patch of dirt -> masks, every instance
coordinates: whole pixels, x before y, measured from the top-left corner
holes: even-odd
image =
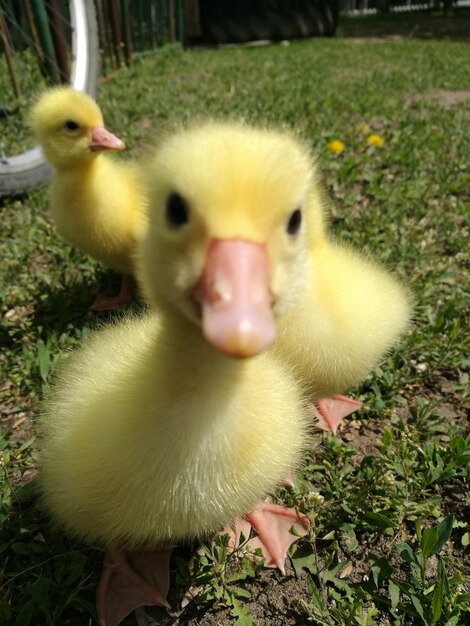
[[[470,90],[455,90],[435,89],[424,93],[415,95],[409,98],[406,103],[407,104],[415,102],[432,101],[436,102],[442,106],[447,108],[466,102],[470,101]]]
[[[12,390],[12,395],[6,401],[0,402],[0,429],[4,431],[10,441],[15,444],[20,444],[29,440],[32,436],[32,423],[34,414],[34,410],[25,404],[21,405],[21,403],[18,399],[18,394],[17,390],[11,381],[7,380],[0,390],[0,393]]]
[[[339,68],[334,71],[334,73],[338,80],[345,81],[351,83],[363,81],[369,79],[373,73],[370,69],[363,67],[359,68]]]
[[[379,36],[363,37],[353,36],[348,39],[349,43],[356,44],[381,43],[385,43],[391,41],[402,41],[404,38],[404,36],[391,34],[392,35],[384,35],[380,37]]]
[[[301,610],[301,601],[309,602],[306,580],[307,576],[304,572],[298,578],[291,576],[282,578],[277,572],[271,572],[264,570],[259,576],[259,585],[257,579],[256,584],[248,587],[253,596],[253,602],[246,604],[249,614],[257,624],[265,624],[269,626],[292,626],[305,623],[305,612]]]
[[[383,425],[370,422],[365,426],[360,422],[356,420],[346,420],[342,426],[340,437],[352,447],[356,449],[360,452],[360,458],[366,455],[379,456],[379,452],[378,445],[383,433]]]
[[[458,384],[458,381],[449,377],[453,374],[449,372],[444,373],[434,372],[431,379],[424,378],[416,383],[408,384],[401,390],[401,394],[409,405],[414,405],[417,397],[423,398],[428,401],[430,407],[433,413],[442,418],[445,424],[451,424],[460,428],[464,432],[468,432],[469,428],[470,399],[463,394]],[[406,422],[409,416],[409,410],[405,404],[404,406],[396,408],[396,414]]]
[[[253,582],[244,585],[252,595],[252,599],[248,601],[240,601],[256,624],[267,626],[300,626],[305,623],[306,614],[301,605],[301,601],[309,602],[309,596],[306,583],[307,574],[303,573],[297,579],[290,570],[284,578],[279,572],[272,570],[262,570]],[[194,604],[190,604],[181,612],[168,612],[163,609],[150,608],[136,611],[136,619],[138,626],[214,626],[232,626],[235,620],[231,613],[231,609],[215,605],[209,608],[207,606],[199,608]]]

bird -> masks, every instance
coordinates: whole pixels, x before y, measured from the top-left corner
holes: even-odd
[[[106,547],[105,562],[97,593],[97,610],[100,626],[114,626],[136,607],[148,604],[167,606],[168,562],[172,546],[182,541],[204,537],[242,519],[250,522],[267,557],[283,571],[287,547],[300,535],[308,533],[308,516],[263,499],[301,462],[312,433],[304,395],[289,365],[283,363],[272,349],[276,339],[276,320],[300,297],[308,283],[309,274],[305,256],[308,237],[297,216],[308,195],[310,168],[308,155],[291,136],[234,123],[212,122],[177,130],[167,135],[147,161],[144,174],[148,193],[148,225],[136,252],[136,276],[150,311],[140,316],[129,316],[93,333],[66,361],[43,408],[41,420],[41,482],[44,505],[56,521],[74,535]]]
[[[65,86],[49,88],[41,94],[31,111],[31,124],[46,158],[53,168],[53,174],[50,193],[50,208],[53,221],[59,233],[66,241],[100,262],[123,275],[120,293],[113,297],[98,296],[90,308],[98,311],[116,308],[133,299],[134,289],[131,277],[134,273],[134,255],[137,243],[144,233],[146,220],[145,215],[146,195],[140,173],[141,169],[137,163],[120,162],[103,153],[124,150],[124,142],[105,128],[101,111],[96,102],[86,94]]]
[[[321,429],[336,433],[342,419],[363,405],[359,402],[342,394],[362,381],[394,345],[409,325],[413,303],[412,295],[397,277],[363,252],[339,241],[329,232],[325,196],[314,156],[312,156],[311,178],[302,213],[308,241],[306,256],[309,277],[307,286],[302,295],[277,321],[277,336],[274,348],[279,358],[289,364],[311,401],[311,410]]]

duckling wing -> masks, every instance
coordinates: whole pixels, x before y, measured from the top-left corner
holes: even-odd
[[[169,607],[166,597],[170,586],[169,565],[172,547],[163,547],[160,551],[126,553],[112,546],[107,550],[103,569],[97,593],[97,612],[100,626],[116,626],[128,615],[137,608],[144,606],[154,606]]]

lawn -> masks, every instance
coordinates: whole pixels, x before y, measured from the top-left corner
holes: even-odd
[[[469,291],[468,212],[470,196],[470,88],[468,43],[407,38],[396,40],[374,38],[313,40],[261,47],[185,51],[170,46],[104,79],[99,97],[107,125],[130,146],[123,158],[139,157],[168,125],[207,115],[294,128],[316,150],[330,202],[331,226],[337,236],[374,256],[399,275],[415,293],[414,323],[397,347],[351,395],[364,403],[364,408],[348,420],[337,436],[320,435],[292,489],[281,488],[274,497],[309,513],[313,524],[309,536],[295,544],[286,576],[228,555],[222,538],[199,548],[190,575],[187,564],[196,549],[186,545],[177,550],[172,566],[171,616],[162,609],[147,610],[156,620],[139,615],[139,624],[229,625],[248,626],[415,624],[464,625],[470,608],[469,491],[470,438],[466,417],[469,407]],[[47,189],[41,189],[20,201],[5,202],[1,208],[0,275],[1,354],[0,405],[0,624],[40,626],[95,624],[93,603],[103,551],[68,539],[40,510],[35,481],[37,462],[35,427],[41,400],[62,353],[74,348],[94,326],[108,319],[87,311],[98,285],[113,293],[118,279],[60,240],[48,216]],[[327,147],[331,140],[343,141],[344,150],[337,155]],[[372,146],[366,139],[373,133],[383,138],[383,147]],[[181,600],[189,588],[191,601],[181,610]]]

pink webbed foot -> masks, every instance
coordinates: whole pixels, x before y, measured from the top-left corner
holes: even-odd
[[[349,415],[364,405],[360,402],[341,395],[337,395],[327,398],[322,398],[315,403],[310,405],[310,409],[317,420],[317,426],[319,429],[332,432],[336,434],[339,425],[343,418]]]
[[[91,310],[96,311],[102,311],[118,309],[124,304],[132,302],[135,297],[135,290],[133,282],[130,276],[126,275],[122,275],[121,287],[118,295],[114,296],[105,296],[100,293],[90,307]]]
[[[279,505],[263,502],[258,505],[247,515],[246,519],[236,518],[234,524],[234,528],[228,527],[223,529],[223,533],[229,535],[229,547],[235,549],[241,544],[241,533],[247,540],[253,527],[259,535],[248,540],[246,546],[249,550],[261,549],[264,559],[264,567],[276,567],[285,573],[285,561],[289,547],[299,538],[306,535],[310,526],[308,519],[305,515],[299,514],[294,510]],[[290,532],[293,527],[295,531],[295,535]]]
[[[154,552],[132,552],[127,554],[115,547],[111,547],[106,552],[103,569],[97,592],[97,613],[100,626],[116,626],[128,615],[137,608],[144,606],[158,606],[170,608],[166,598],[169,588],[169,565],[172,548],[168,547]]]

